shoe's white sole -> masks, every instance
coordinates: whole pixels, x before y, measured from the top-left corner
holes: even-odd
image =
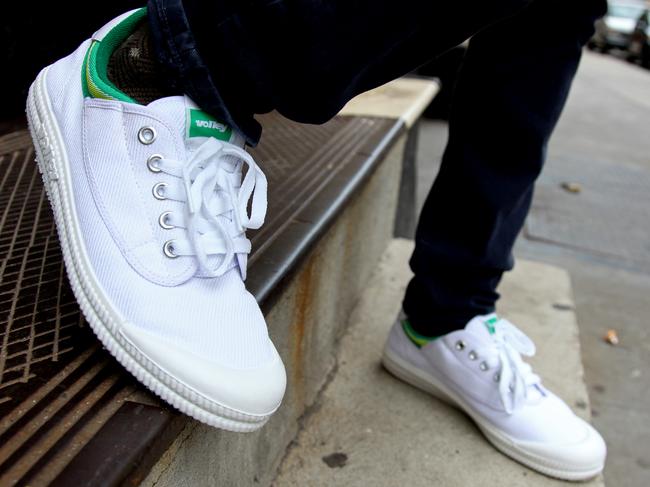
[[[561,465],[523,450],[516,440],[496,429],[485,421],[478,415],[453,391],[446,387],[437,378],[414,366],[395,353],[387,346],[384,351],[382,361],[385,368],[396,377],[430,394],[446,403],[463,411],[474,421],[479,429],[493,446],[506,455],[524,465],[546,475],[564,480],[579,481],[590,479],[599,474],[603,470],[603,465],[599,465],[583,470],[577,470],[566,465]]]
[[[49,99],[46,84],[48,68],[44,68],[39,74],[29,90],[26,109],[30,132],[34,143],[38,165],[54,215],[68,278],[77,301],[87,321],[106,349],[135,377],[158,396],[184,413],[211,426],[237,432],[248,432],[256,430],[263,426],[272,414],[258,415],[238,411],[207,398],[172,376],[150,360],[119,332],[123,320],[110,304],[95,276],[86,253],[76,215],[69,164],[65,145]]]

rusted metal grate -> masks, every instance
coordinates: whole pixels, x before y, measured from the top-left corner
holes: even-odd
[[[2,211],[0,222],[0,273],[2,280],[0,287],[0,306],[2,310],[2,347],[0,351],[0,413],[3,417],[38,386],[38,381],[30,380],[43,375],[41,368],[46,367],[48,373],[55,372],[67,364],[72,357],[71,353],[80,340],[88,340],[88,334],[77,332],[83,325],[83,319],[79,312],[66,279],[55,228],[33,159],[33,149],[30,145],[0,155],[2,178],[0,182],[0,207]],[[18,139],[27,142],[24,132]]]
[[[175,420],[173,432],[179,429],[176,414],[147,392],[103,350],[81,315],[67,280],[55,227],[34,157],[31,141],[25,129],[0,138],[0,485],[83,485],[85,476],[104,471],[100,485],[118,485],[138,468],[146,470],[157,458],[148,452],[163,450],[174,436],[167,432]],[[395,126],[395,122],[377,119],[339,117],[319,127],[296,124],[276,115],[261,117],[266,130],[263,142],[254,152],[268,177],[270,188],[267,224],[252,237],[255,253],[251,258],[251,272],[260,283],[273,273],[276,279],[280,271],[255,261],[269,249],[288,223],[341,171],[353,171]],[[145,442],[120,446],[128,462],[92,451],[92,445],[118,444],[127,436],[120,434],[131,416],[135,417],[131,442],[147,437]],[[168,443],[155,443],[151,438],[158,435]]]
[[[120,406],[123,401],[133,390],[134,382],[101,350],[79,311],[66,277],[55,227],[34,158],[34,153],[27,131],[20,131],[1,138],[0,141],[0,365],[0,485],[20,485],[27,481],[34,485],[46,483],[63,468],[74,454]],[[42,469],[43,464],[50,466],[46,471]]]

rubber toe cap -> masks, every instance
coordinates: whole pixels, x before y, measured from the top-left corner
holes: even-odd
[[[286,372],[280,356],[270,340],[271,359],[258,367],[245,369],[231,368],[199,356],[149,332],[143,330],[131,324],[125,324],[121,331],[122,335],[132,343],[140,352],[171,377],[210,401],[235,412],[245,415],[265,417],[273,413],[280,406],[286,387]],[[173,384],[166,385],[173,388]]]
[[[575,438],[563,443],[546,443],[524,442],[518,444],[518,448],[529,456],[541,460],[551,468],[563,472],[563,477],[575,480],[582,480],[590,478],[601,472],[604,467],[607,451],[605,442],[601,435],[589,424],[576,416],[576,420],[582,423],[583,435],[579,438]]]

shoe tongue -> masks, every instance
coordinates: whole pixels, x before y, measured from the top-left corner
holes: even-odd
[[[490,341],[492,335],[495,333],[495,328],[500,318],[494,313],[486,315],[480,315],[475,317],[469,321],[465,328],[465,330],[473,334]]]
[[[149,104],[149,108],[159,113],[162,118],[170,121],[171,126],[178,128],[188,150],[193,151],[209,138],[213,138],[228,142],[239,147],[243,148],[245,143],[244,137],[231,127],[202,110],[187,96],[172,96],[159,99]]]

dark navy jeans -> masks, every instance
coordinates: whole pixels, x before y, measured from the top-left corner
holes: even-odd
[[[407,73],[470,37],[470,43],[455,94],[450,123],[450,135],[441,168],[420,217],[411,264],[414,275],[404,299],[404,308],[415,328],[423,334],[437,335],[463,327],[472,316],[493,311],[498,295],[495,291],[503,272],[513,267],[512,247],[530,206],[534,182],[543,165],[547,143],[563,107],[580,58],[582,47],[592,34],[594,21],[606,12],[606,0],[466,0],[462,1],[408,0],[149,0],[149,17],[160,61],[168,69],[170,85],[188,94],[203,108],[242,131],[252,146],[258,142],[262,130],[252,115],[275,110],[296,121],[317,124],[330,120],[351,97]]]

